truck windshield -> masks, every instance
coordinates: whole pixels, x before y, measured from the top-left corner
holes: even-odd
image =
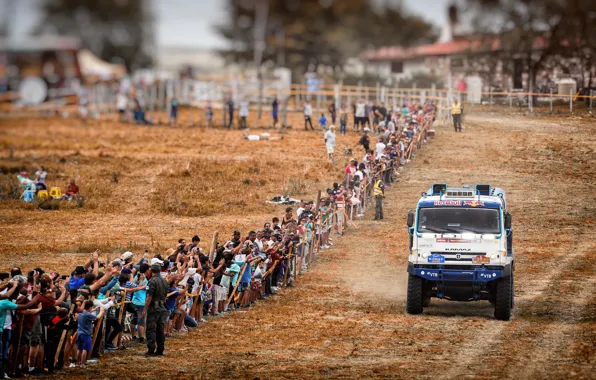
[[[500,217],[499,210],[495,209],[487,209],[446,207],[444,208],[423,208],[419,210],[418,223],[418,232],[449,233],[466,233],[489,234],[500,234]]]

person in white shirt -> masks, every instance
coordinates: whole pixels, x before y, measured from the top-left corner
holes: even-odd
[[[379,159],[380,157],[384,152],[384,150],[386,146],[383,142],[382,137],[379,137],[378,142],[375,147],[376,158]]]
[[[304,112],[305,123],[304,126],[306,131],[308,131],[307,124],[309,124],[311,129],[314,131],[314,127],[313,127],[311,119],[312,117],[312,107],[308,101],[307,100],[304,104],[303,112]]]
[[[366,105],[363,100],[364,99],[359,99],[355,109],[355,131],[358,132],[359,130],[359,126],[362,125],[363,129],[365,124],[368,119],[366,113]]]
[[[128,98],[123,92],[118,92],[117,97],[117,106],[120,117],[120,122],[124,122],[127,120],[127,116]]]
[[[47,177],[47,173],[44,167],[43,166],[39,166],[39,167],[35,174],[36,176],[36,183],[45,185],[46,177]]]
[[[387,125],[387,127],[390,132],[391,133],[395,133],[396,131],[396,127],[394,122],[392,121],[390,121]]]
[[[329,160],[333,163],[333,155],[335,150],[336,144],[336,136],[334,131],[336,126],[332,125],[331,125],[329,129],[325,134],[325,141]]]
[[[244,100],[242,101],[241,101],[239,106],[240,122],[240,129],[246,129],[247,127],[247,119],[249,111],[249,105],[248,101]]]

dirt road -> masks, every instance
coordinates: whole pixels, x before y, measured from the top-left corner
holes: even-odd
[[[337,239],[334,249],[321,254],[316,265],[291,288],[249,310],[213,320],[187,335],[179,335],[167,342],[167,356],[151,362],[140,356],[141,348],[104,356],[101,366],[88,369],[85,376],[148,377],[147,368],[152,371],[151,376],[197,378],[420,378],[424,379],[495,378],[537,379],[542,378],[596,378],[596,236],[594,231],[596,182],[594,122],[566,120],[475,117],[467,116],[464,133],[457,134],[446,128],[440,129],[437,136],[402,173],[399,184],[388,190],[384,222],[374,222],[369,215],[345,236]],[[412,316],[404,314],[405,274],[407,239],[405,220],[407,210],[412,209],[420,195],[432,182],[445,182],[453,185],[489,183],[506,189],[514,224],[514,243],[516,251],[516,308],[511,322],[495,321],[489,302],[465,303],[433,302],[423,315]]]

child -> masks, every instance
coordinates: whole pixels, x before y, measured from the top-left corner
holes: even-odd
[[[319,120],[319,123],[322,130],[326,130],[327,122],[327,120],[324,114],[321,114],[321,116]]]
[[[78,315],[77,322],[78,322],[77,341],[77,357],[79,360],[79,365],[81,368],[85,368],[88,353],[92,350],[93,322],[102,317],[105,310],[100,308],[100,312],[97,316],[92,313],[93,301],[91,300],[86,300],[84,304],[84,311]]]

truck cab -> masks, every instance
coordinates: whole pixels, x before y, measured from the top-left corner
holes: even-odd
[[[446,184],[433,184],[428,191],[423,193],[417,205],[416,210],[408,214],[408,230],[410,237],[408,264],[408,286],[406,311],[411,314],[423,313],[423,308],[429,305],[432,298],[437,298],[455,301],[474,301],[487,300],[495,305],[495,318],[509,321],[514,302],[514,251],[512,245],[512,216],[507,210],[505,191],[482,183],[472,188],[467,185],[452,189]]]

